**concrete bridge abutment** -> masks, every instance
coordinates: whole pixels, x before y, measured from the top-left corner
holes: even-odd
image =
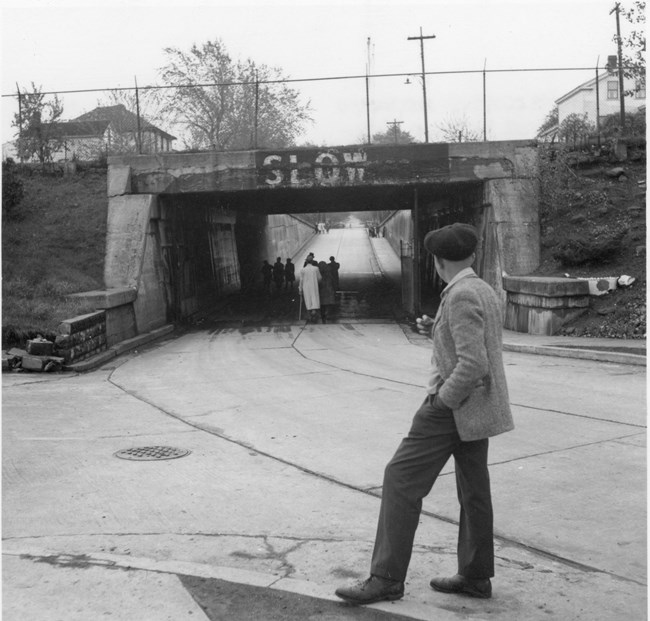
[[[105,271],[106,290],[135,290],[135,299],[112,310],[124,333],[153,331],[168,322],[190,316],[204,303],[237,290],[258,268],[262,260],[293,256],[314,235],[308,223],[300,221],[299,213],[375,209],[412,213],[387,224],[389,238],[395,249],[410,244],[417,247],[428,229],[458,219],[474,223],[482,235],[477,270],[505,299],[502,276],[526,276],[539,265],[538,191],[536,177],[536,144],[528,141],[487,143],[382,145],[212,153],[180,153],[109,157],[108,196],[109,203]],[[417,209],[413,197],[420,196]]]

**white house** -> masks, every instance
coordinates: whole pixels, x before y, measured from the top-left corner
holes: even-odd
[[[51,153],[51,161],[68,161],[74,159],[85,161],[94,160],[106,155],[125,153],[139,153],[147,154],[171,151],[173,142],[176,138],[141,117],[139,125],[137,115],[131,112],[122,104],[113,106],[99,107],[70,121],[47,124],[46,130],[59,147]]]
[[[601,121],[607,116],[618,114],[620,110],[619,79],[617,75],[606,72],[599,76],[598,82],[595,77],[570,91],[555,101],[558,108],[559,124],[569,115],[573,113],[581,115],[586,114],[586,120],[596,124],[597,113]],[[633,96],[625,95],[624,104],[626,113],[634,113],[644,106],[646,96],[645,85],[630,78],[624,78],[624,91],[634,91]]]
[[[555,101],[558,112],[558,124],[540,133],[539,138],[546,139],[556,138],[559,127],[570,114],[577,114],[597,128],[597,120],[601,122],[607,117],[620,114],[619,77],[613,61],[616,57],[610,57],[610,70],[604,70],[592,78],[563,95]],[[624,92],[633,92],[624,96],[625,114],[631,114],[645,109],[646,98],[645,83],[631,78],[624,78]]]

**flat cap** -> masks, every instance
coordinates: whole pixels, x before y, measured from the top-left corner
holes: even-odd
[[[475,227],[469,224],[459,222],[428,232],[424,239],[424,246],[428,252],[440,258],[452,261],[459,261],[468,258],[475,250],[478,243],[478,233]]]

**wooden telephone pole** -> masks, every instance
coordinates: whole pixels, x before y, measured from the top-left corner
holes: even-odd
[[[391,122],[387,122],[387,125],[392,125],[393,127],[393,132],[394,140],[395,144],[398,144],[398,125],[400,125],[404,122],[395,120]]]
[[[424,47],[423,45],[424,39],[431,39],[435,38],[435,35],[425,36],[422,35],[422,29],[420,26],[420,36],[408,37],[407,40],[420,40],[421,56],[421,75],[423,91],[424,118],[425,134],[425,142],[429,143],[428,126],[427,100],[426,89],[425,64],[424,59]]]

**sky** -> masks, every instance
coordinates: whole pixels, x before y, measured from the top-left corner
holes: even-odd
[[[407,37],[435,35],[423,42],[426,80],[429,142],[441,141],[441,129],[456,122],[483,136],[483,70],[589,68],[581,71],[529,71],[485,73],[486,130],[488,140],[531,139],[558,97],[595,76],[595,65],[605,66],[608,55],[617,54],[613,38],[616,26],[612,0],[329,0],[254,0],[172,3],[135,0],[86,0],[79,2],[44,0],[0,1],[1,28],[2,142],[13,139],[12,117],[17,111],[16,85],[27,91],[32,82],[45,91],[104,89],[162,84],[158,73],[166,60],[164,48],[188,49],[219,37],[232,57],[279,68],[284,76],[295,79],[361,76],[357,78],[292,83],[303,103],[310,102],[313,121],[297,142],[329,146],[366,142],[368,108],[371,134],[387,131],[395,120],[418,141],[425,138],[420,42]],[[106,101],[105,93],[62,94],[65,119],[72,119]],[[369,99],[363,76],[369,67]],[[400,77],[371,77],[398,73]]]

